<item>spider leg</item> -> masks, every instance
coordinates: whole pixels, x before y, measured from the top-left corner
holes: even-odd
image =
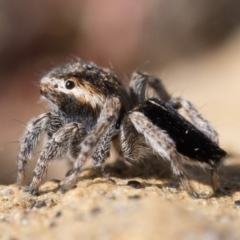
[[[29,192],[33,193],[37,192],[37,190],[43,177],[47,170],[50,161],[58,157],[61,157],[69,152],[69,153],[72,158],[76,158],[79,152],[79,149],[77,145],[81,142],[86,135],[86,131],[82,124],[74,122],[68,124],[61,128],[55,133],[51,139],[49,139],[43,150],[41,152],[35,168],[33,178],[29,188]]]
[[[147,143],[153,150],[153,151],[157,153],[162,157],[170,162],[174,175],[179,177],[183,187],[190,195],[194,197],[198,197],[198,195],[191,186],[186,174],[182,163],[181,156],[177,151],[174,141],[168,136],[168,134],[152,123],[149,120],[144,114],[140,112],[135,111],[129,114],[130,119],[137,131],[142,134],[145,138]]]
[[[110,155],[110,146],[112,138],[115,132],[115,125],[116,121],[112,122],[109,128],[105,134],[101,137],[97,145],[96,146],[94,151],[92,155],[92,161],[95,167],[100,167]]]
[[[36,146],[39,141],[40,134],[44,131],[47,132],[49,137],[55,132],[63,125],[62,122],[57,114],[51,112],[47,112],[49,113],[42,114],[36,118],[32,119],[27,125],[27,130],[24,135],[21,141],[20,146],[20,151],[18,157],[18,169],[17,184],[19,185],[23,185],[25,184],[26,176],[27,165],[28,161],[32,156]]]
[[[161,81],[161,80],[154,76],[144,72],[135,71],[133,74],[130,81],[130,96],[133,101],[134,101],[135,105],[142,102],[143,101],[153,97],[159,98],[165,102],[169,101],[171,97],[170,96]]]
[[[217,144],[219,143],[218,133],[217,133],[207,120],[205,120],[192,104],[188,101],[184,99],[180,98],[175,98],[170,100],[170,102],[175,108],[179,108],[181,107],[184,109],[194,125],[196,127],[201,131],[210,139]],[[211,176],[212,180],[213,188],[215,192],[221,192],[220,182],[217,169],[211,169]]]
[[[177,109],[182,108],[185,110],[190,119],[192,123],[196,127],[201,131],[210,139],[217,144],[218,144],[219,141],[218,134],[206,119],[203,118],[203,117],[192,104],[188,101],[184,99],[180,98],[174,98],[169,101],[173,106],[173,107]]]
[[[104,107],[101,112],[100,115],[99,119],[97,123],[83,141],[80,145],[80,152],[78,158],[75,162],[74,165],[73,170],[68,177],[67,177],[63,187],[63,191],[65,191],[71,188],[76,182],[79,173],[82,167],[85,163],[87,159],[92,153],[95,149],[101,138],[108,130],[111,125],[116,123],[120,109],[121,103],[120,105],[120,100],[116,97],[111,97],[106,100]]]

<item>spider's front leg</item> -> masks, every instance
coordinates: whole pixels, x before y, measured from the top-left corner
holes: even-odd
[[[106,133],[102,136],[96,146],[94,151],[92,155],[92,161],[95,167],[100,167],[110,155],[110,145],[113,137],[116,131],[116,121],[113,121],[110,126]]]
[[[31,159],[33,153],[37,144],[39,141],[40,134],[45,131],[46,133],[47,131],[48,136],[51,137],[53,133],[57,131],[63,124],[61,120],[57,114],[51,112],[47,112],[49,113],[42,114],[36,118],[33,119],[27,124],[26,131],[21,141],[20,146],[20,151],[18,157],[18,167],[17,184],[21,186],[25,184],[26,178],[26,173],[28,160]]]
[[[100,115],[99,119],[97,123],[83,141],[80,145],[80,152],[77,160],[75,161],[73,169],[71,172],[71,174],[67,177],[63,187],[63,191],[65,191],[69,189],[76,183],[78,175],[82,167],[85,163],[86,162],[88,157],[93,153],[96,148],[97,145],[103,136],[108,132],[110,132],[109,129],[113,125],[115,125],[116,121],[117,121],[121,105],[119,98],[115,97],[112,97],[107,99],[103,108],[100,114]]]
[[[68,154],[74,159],[76,158],[79,153],[79,143],[83,140],[87,133],[83,125],[79,123],[74,122],[66,125],[61,128],[55,133],[53,135],[51,139],[49,139],[44,148],[41,152],[35,168],[33,178],[29,188],[29,192],[33,194],[36,193],[43,177],[47,170],[50,161],[58,157],[62,157]]]

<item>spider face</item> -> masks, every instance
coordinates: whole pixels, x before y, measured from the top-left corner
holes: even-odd
[[[71,173],[66,179],[63,189],[67,190],[75,184],[79,172],[89,156],[95,166],[101,166],[110,154],[110,145],[114,137],[120,141],[120,154],[127,161],[133,163],[145,157],[150,153],[158,158],[162,158],[170,162],[174,174],[179,177],[185,190],[191,195],[198,196],[191,186],[186,175],[183,164],[186,160],[190,164],[203,165],[211,169],[213,189],[219,191],[220,185],[217,173],[217,169],[226,154],[218,145],[218,135],[209,123],[198,112],[190,102],[180,98],[171,98],[159,79],[146,73],[138,72],[133,73],[130,83],[130,89],[128,93],[114,74],[108,69],[98,67],[94,64],[79,60],[56,68],[43,77],[40,83],[40,94],[50,102],[51,111],[30,121],[25,134],[21,142],[18,165],[18,184],[22,185],[24,183],[27,164],[38,142],[41,132],[46,132],[50,138],[41,153],[34,171],[34,176],[29,189],[32,193],[36,192],[51,160],[61,157],[66,157],[72,161],[74,165]],[[176,110],[183,107],[191,122],[182,117]]]
[[[90,107],[90,104],[93,109],[97,107],[102,107],[102,106],[106,99],[107,93],[106,91],[100,91],[96,83],[92,80],[97,78],[99,82],[102,82],[102,79],[99,79],[99,75],[97,71],[90,70],[86,70],[84,73],[84,68],[80,67],[77,69],[75,69],[76,72],[67,71],[69,72],[64,71],[63,70],[64,74],[59,75],[59,69],[54,70],[49,74],[42,79],[40,84],[41,94],[58,106],[60,109],[68,100],[68,98],[74,98],[76,103],[84,105],[88,104]],[[64,69],[67,67],[65,66],[62,68]]]
[[[82,61],[79,61],[72,64],[67,64],[59,68],[60,67],[54,69],[44,77],[41,79],[40,86],[40,92],[43,97],[50,101],[52,110],[63,117],[65,122],[69,123],[75,121],[80,122],[89,130],[95,125],[101,111],[107,98],[113,95],[121,97],[127,94],[125,90],[114,74],[110,70],[99,68],[93,64],[86,63]],[[127,106],[127,103],[122,105]]]

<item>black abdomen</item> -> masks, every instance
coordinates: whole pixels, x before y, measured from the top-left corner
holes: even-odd
[[[136,110],[143,113],[152,123],[156,125],[161,129],[166,131],[166,132],[175,143],[178,152],[188,157],[208,164],[213,167],[217,167],[219,164],[222,158],[226,156],[226,152],[220,148],[217,144],[213,142],[203,133],[183,117],[168,103],[166,103],[158,99],[153,98],[146,101],[142,103],[138,106]]]

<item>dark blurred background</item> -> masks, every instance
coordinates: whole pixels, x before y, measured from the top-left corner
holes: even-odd
[[[195,0],[170,1],[166,0],[123,0],[119,1],[107,0],[45,0],[38,1],[26,0],[18,1],[0,0],[0,99],[1,103],[0,112],[0,183],[4,184],[14,182],[16,177],[16,164],[20,138],[28,121],[44,111],[44,103],[38,103],[39,95],[37,84],[42,75],[54,66],[77,56],[106,67],[111,67],[127,86],[127,78],[133,70],[138,69],[150,71],[161,77],[172,95],[180,95],[194,102],[205,115],[210,120],[220,133],[224,147],[240,155],[238,139],[240,132],[239,102],[240,76],[239,64],[240,60],[240,36],[239,32],[240,14],[240,2],[236,0],[221,0],[217,1]],[[66,170],[64,163],[52,165],[48,175],[57,177],[63,174]],[[32,165],[36,164],[34,159]]]

